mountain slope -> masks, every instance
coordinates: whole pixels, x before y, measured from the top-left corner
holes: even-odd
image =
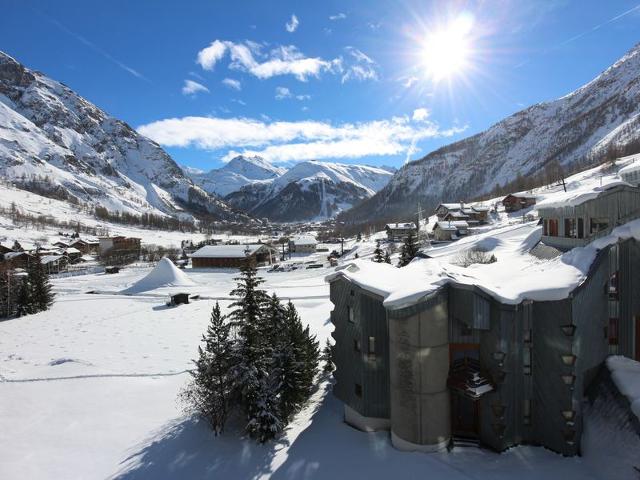
[[[557,161],[564,168],[571,168],[582,162],[587,163],[613,147],[622,147],[640,139],[640,45],[636,47],[595,79],[572,93],[554,101],[538,104],[516,113],[481,133],[444,147],[402,167],[385,187],[372,197],[340,216],[340,220],[357,223],[378,219],[407,218],[407,212],[415,212],[418,203],[430,210],[442,201],[459,201],[487,193],[497,184],[503,185],[515,179],[519,175],[527,176],[540,173]]]
[[[53,80],[38,72],[31,71],[9,56],[0,51],[0,175],[20,187],[79,203],[135,214],[144,212],[157,214],[184,215],[194,211],[206,212],[220,219],[237,219],[243,218],[221,200],[205,192],[191,181],[159,145],[136,132],[125,123],[110,116],[62,84]]]
[[[369,197],[385,185],[392,175],[389,171],[379,168],[360,165],[353,165],[313,161],[305,161],[297,164],[282,175],[276,178],[251,183],[224,197],[229,203],[258,217],[266,217],[274,221],[299,221],[313,219],[327,219]]]
[[[275,167],[265,160],[258,156],[247,157],[241,155],[234,158],[222,168],[212,170],[208,172],[195,172],[191,170],[186,170],[187,175],[190,176],[193,181],[207,192],[221,196],[227,195],[238,190],[244,186],[255,181],[275,178],[285,173],[286,169],[279,167]]]

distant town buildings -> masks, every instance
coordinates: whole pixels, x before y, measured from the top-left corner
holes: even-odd
[[[415,223],[390,223],[385,226],[386,235],[389,241],[398,242],[404,241],[410,234],[417,235],[417,229]]]
[[[277,249],[269,245],[263,244],[253,244],[251,245],[207,245],[190,254],[193,268],[239,268],[244,262],[248,261],[255,266],[260,266],[269,265],[278,262],[279,257]]]
[[[289,252],[292,253],[307,253],[307,254],[316,252],[317,244],[318,243],[315,237],[311,235],[297,235],[299,236],[294,236],[289,239]]]

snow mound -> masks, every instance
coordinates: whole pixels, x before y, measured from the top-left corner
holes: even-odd
[[[156,289],[162,287],[183,287],[196,285],[186,274],[175,266],[172,261],[167,258],[162,258],[153,270],[144,277],[136,282],[128,288],[122,291],[122,293],[129,294],[133,294]]]
[[[640,421],[640,362],[620,356],[611,356],[606,359],[607,366],[611,372],[611,376],[619,391],[626,396],[630,403],[631,409]]]

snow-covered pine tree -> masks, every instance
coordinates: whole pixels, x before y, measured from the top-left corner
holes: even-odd
[[[18,294],[16,300],[16,315],[20,317],[34,313],[37,311],[32,296],[32,288],[28,277],[22,277],[20,286],[18,290]]]
[[[335,367],[333,360],[333,349],[330,340],[327,338],[325,345],[322,352],[321,359],[324,363],[323,371],[326,373],[330,373],[334,371]]]
[[[386,262],[384,263],[391,264],[391,259],[390,254],[388,250],[385,251],[384,262]]]
[[[222,433],[229,413],[232,409],[233,385],[232,371],[234,358],[233,343],[230,334],[230,326],[221,313],[218,301],[212,310],[210,323],[205,334],[202,338],[204,346],[198,346],[199,358],[194,361],[195,369],[191,371],[192,380],[181,396],[190,409],[198,413],[207,419],[215,435]]]
[[[380,241],[376,241],[376,247],[374,250],[373,261],[377,263],[383,263],[384,261],[384,254],[382,249],[380,246]]]
[[[314,336],[310,335],[308,326],[304,329],[294,305],[289,301],[286,310],[286,332],[288,341],[284,353],[284,372],[282,386],[280,392],[280,409],[284,419],[287,419],[301,407],[309,397],[317,369],[319,358],[318,344]]]
[[[54,294],[51,291],[48,275],[44,269],[40,257],[36,255],[30,262],[28,268],[28,276],[31,289],[32,300],[35,311],[44,311],[49,309],[53,303]]]
[[[286,327],[285,323],[286,315],[286,310],[275,293],[269,299],[264,314],[264,333],[267,344],[265,348],[265,353],[270,355],[270,371],[269,375],[272,388],[278,397],[282,385],[285,366],[284,364],[287,342]]]
[[[413,233],[409,233],[404,242],[401,248],[401,254],[399,262],[397,267],[403,267],[409,264],[418,253],[418,246],[415,237]]]
[[[265,337],[266,329],[263,321],[268,295],[258,287],[265,281],[257,276],[257,271],[248,257],[240,269],[240,276],[236,278],[237,286],[230,294],[238,299],[231,304],[232,311],[229,316],[236,338],[234,369],[234,390],[240,393],[240,401],[245,411],[248,421],[246,429],[250,436],[263,443],[276,435],[282,428],[277,409],[277,393],[271,387],[269,372],[271,350]]]

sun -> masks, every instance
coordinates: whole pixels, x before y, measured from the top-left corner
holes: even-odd
[[[422,62],[427,76],[436,83],[463,73],[468,69],[472,54],[471,43],[471,35],[473,27],[473,17],[469,14],[460,14],[444,25],[439,26],[427,33],[422,46]]]

